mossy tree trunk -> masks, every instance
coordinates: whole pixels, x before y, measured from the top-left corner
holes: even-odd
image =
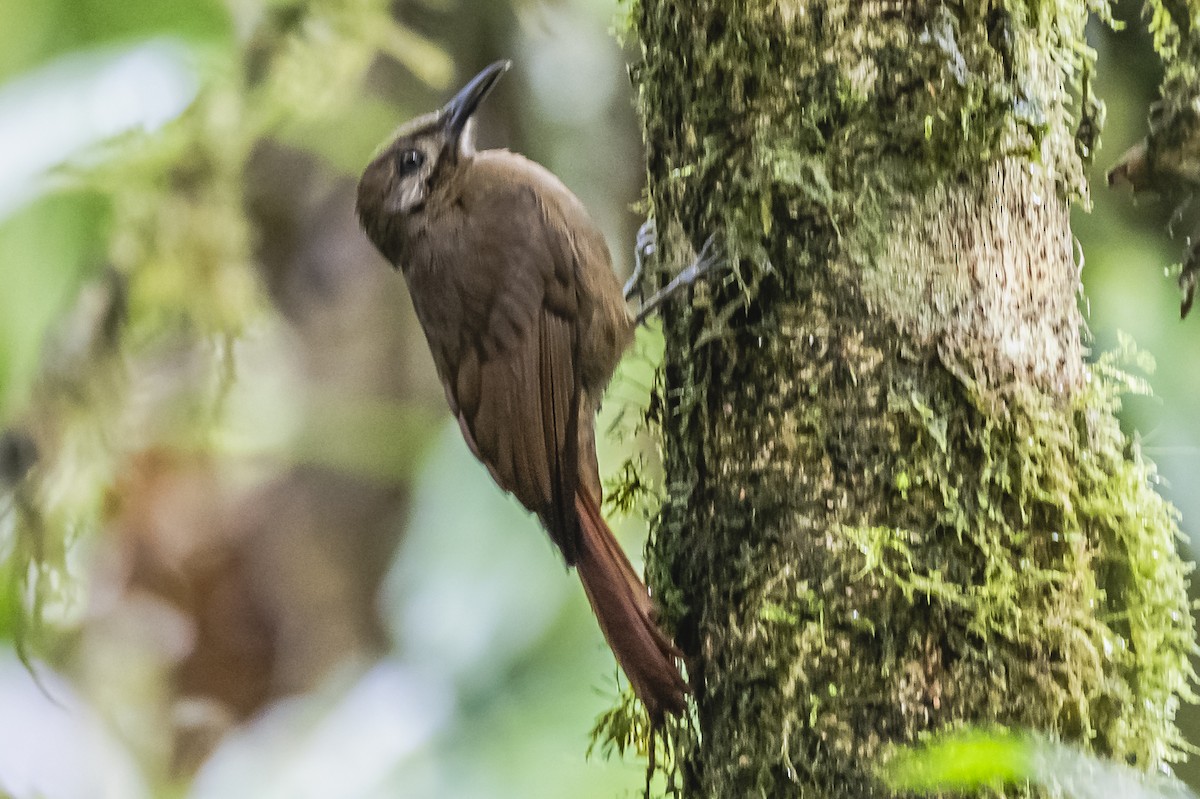
[[[735,271],[669,311],[660,416],[668,493],[651,547],[650,577],[691,661],[698,721],[674,738],[684,797],[879,796],[871,768],[889,743],[918,741],[922,733],[974,723],[1033,728],[1149,769],[1177,755],[1174,709],[1189,687],[1192,631],[1183,566],[1175,553],[1176,513],[1150,487],[1154,474],[1114,421],[1118,393],[1130,383],[1108,359],[1085,364],[1078,307],[1079,273],[1067,207],[1086,194],[1082,167],[1093,146],[1098,108],[1086,84],[1091,59],[1082,39],[1088,10],[1079,2],[724,2],[720,0],[636,0],[630,14],[645,57],[634,71],[647,140],[650,197],[666,265],[682,263],[710,233],[718,233]]]

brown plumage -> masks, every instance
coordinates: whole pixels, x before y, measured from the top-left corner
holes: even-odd
[[[509,65],[502,61],[485,69],[442,109],[403,126],[365,170],[358,188],[358,214],[367,234],[389,261],[403,271],[450,405],[468,444],[499,485],[536,513],[569,565],[575,565],[604,635],[637,694],[654,720],[683,711],[687,689],[674,660],[681,654],[656,625],[651,598],[600,514],[601,489],[595,451],[594,418],[603,392],[635,330],[601,234],[578,199],[548,170],[517,154],[499,150],[474,151],[468,127],[475,109]]]

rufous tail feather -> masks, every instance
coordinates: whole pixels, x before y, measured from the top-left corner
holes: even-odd
[[[686,705],[685,697],[689,689],[676,664],[682,654],[655,623],[651,597],[601,515],[596,502],[584,488],[576,493],[576,507],[580,521],[580,541],[576,568],[605,638],[638,697],[646,707],[653,722],[658,723],[666,712],[680,716]]]

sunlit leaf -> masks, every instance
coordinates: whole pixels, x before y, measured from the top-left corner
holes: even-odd
[[[1159,774],[1149,775],[1125,765],[1104,759],[1075,747],[1049,740],[1037,734],[968,729],[937,737],[921,747],[895,749],[879,771],[889,789],[923,795],[946,791],[966,791],[1027,782],[1053,790],[1069,799],[1194,799],[1194,794],[1176,779]]]

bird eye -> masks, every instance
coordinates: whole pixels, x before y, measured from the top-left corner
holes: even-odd
[[[418,150],[412,149],[405,149],[396,156],[396,164],[399,175],[408,175],[417,171],[423,163],[425,158],[423,153]]]

